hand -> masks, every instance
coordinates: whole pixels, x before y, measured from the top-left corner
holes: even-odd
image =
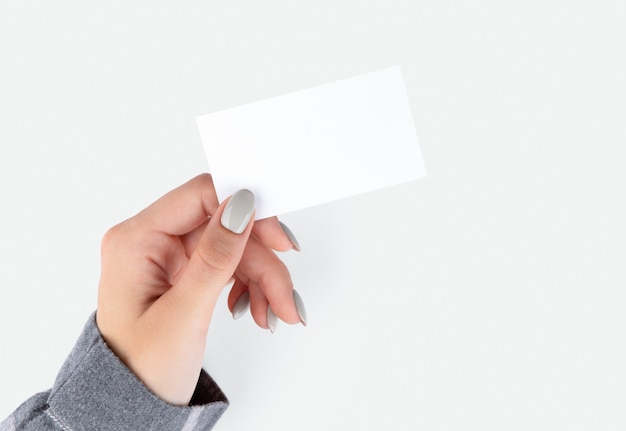
[[[249,295],[251,313],[259,327],[268,328],[268,314],[271,320],[275,315],[289,324],[305,323],[304,308],[293,287],[288,270],[272,250],[285,251],[296,247],[275,217],[254,222],[252,193],[245,191],[239,192],[219,205],[210,175],[204,173],[169,193],[135,216],[111,228],[102,240],[102,266],[98,297],[97,324],[108,345],[148,388],[167,402],[178,405],[188,405],[196,386],[201,369],[207,333],[215,304],[224,286],[234,278],[235,282],[229,296],[231,312],[237,302],[239,310]]]

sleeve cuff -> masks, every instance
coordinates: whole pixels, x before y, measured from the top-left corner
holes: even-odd
[[[94,312],[90,317],[76,345],[58,375],[48,400],[47,414],[61,425],[73,430],[89,430],[98,429],[103,431],[128,429],[137,430],[205,430],[213,426],[228,406],[228,400],[219,387],[203,369],[189,407],[174,406],[162,400],[146,388],[143,384],[107,346],[97,327]]]

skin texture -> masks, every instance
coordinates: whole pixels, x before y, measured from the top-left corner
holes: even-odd
[[[153,393],[173,405],[188,405],[194,390],[201,370],[209,325],[217,299],[223,289],[233,277],[235,281],[228,298],[228,305],[231,310],[239,296],[249,290],[252,316],[259,327],[267,329],[267,308],[268,302],[279,319],[291,324],[300,323],[293,299],[293,286],[288,270],[274,252],[291,250],[293,245],[275,217],[254,222],[254,216],[241,234],[236,234],[221,226],[220,219],[228,198],[219,206],[210,175],[204,173],[170,192],[135,216],[111,228],[102,239],[101,259],[102,265],[98,297],[97,324],[109,346]]]

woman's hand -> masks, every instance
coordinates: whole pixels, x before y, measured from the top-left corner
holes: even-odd
[[[291,232],[275,218],[254,222],[254,198],[249,191],[240,191],[219,206],[210,175],[203,174],[167,194],[143,211],[109,230],[102,240],[102,267],[98,299],[97,324],[109,346],[149,389],[169,403],[186,406],[192,397],[201,369],[207,333],[215,304],[222,289],[234,278],[234,284],[229,296],[228,305],[236,318],[243,313],[249,299],[251,312],[256,323],[265,329],[276,316],[289,324],[306,323],[304,306],[294,290],[288,270],[272,250],[285,251],[299,247]]]

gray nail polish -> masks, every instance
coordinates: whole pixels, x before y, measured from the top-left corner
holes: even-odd
[[[247,226],[254,211],[254,205],[255,201],[253,193],[246,189],[240,190],[232,196],[223,212],[221,219],[221,224],[227,229],[237,234],[239,234],[243,232]]]
[[[232,314],[234,319],[238,319],[243,316],[246,312],[248,308],[250,303],[250,299],[249,292],[245,291],[239,298],[234,305]]]
[[[293,233],[283,222],[279,221],[280,224],[283,230],[286,234],[293,245],[293,249],[297,251],[301,251],[300,245],[299,244]]]
[[[277,327],[278,322],[278,318],[277,317],[274,313],[269,305],[268,304],[267,311],[267,321],[269,329],[272,333],[274,333]]]
[[[307,315],[305,306],[303,301],[301,297],[296,290],[293,290],[293,295],[294,301],[298,315],[299,315],[301,322],[304,326],[307,326]]]

